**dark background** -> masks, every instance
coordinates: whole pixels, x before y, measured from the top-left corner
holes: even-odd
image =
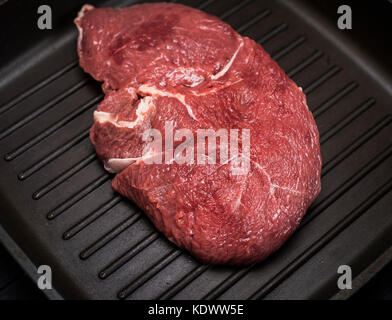
[[[49,0],[43,1],[21,0],[0,0],[0,22],[7,27],[0,29],[0,73],[3,66],[2,61],[9,61],[11,57],[32,46],[45,34],[37,28],[28,28],[26,33],[26,26],[35,26],[37,19],[37,7],[43,3],[52,7],[53,29],[44,32],[56,32],[71,23],[77,12],[85,1],[73,0],[63,1]],[[391,41],[392,23],[392,1],[384,0],[371,1],[315,0],[292,0],[306,2],[306,4],[317,8],[335,25],[338,17],[337,8],[343,4],[350,5],[353,13],[353,29],[343,31],[352,39],[360,44],[363,50],[374,56],[384,65],[387,70],[392,70],[392,45]],[[9,299],[28,299],[41,300],[46,299],[42,293],[13,260],[0,243],[0,300]],[[379,273],[354,295],[351,299],[392,299],[392,262],[384,267]],[[103,1],[86,1],[97,6]],[[9,41],[17,36],[19,41]]]

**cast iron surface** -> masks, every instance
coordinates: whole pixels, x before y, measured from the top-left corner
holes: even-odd
[[[257,40],[304,90],[320,131],[323,160],[322,192],[309,210],[297,232],[280,250],[262,263],[244,268],[220,267],[201,265],[186,253],[178,249],[157,232],[136,206],[114,193],[110,187],[111,176],[105,172],[96,157],[88,137],[88,130],[92,123],[92,112],[102,98],[100,85],[81,71],[77,64],[76,47],[76,30],[69,19],[53,30],[39,31],[47,34],[41,41],[28,43],[19,55],[3,54],[8,63],[0,66],[0,153],[3,158],[0,163],[1,225],[35,265],[46,264],[52,266],[55,289],[65,298],[146,299],[158,298],[237,299],[330,298],[339,293],[336,283],[338,265],[347,264],[352,267],[354,279],[360,279],[392,245],[392,149],[391,80],[387,70],[378,67],[378,63],[350,43],[337,28],[329,28],[318,15],[300,2],[288,1],[255,1],[188,0],[182,2],[221,17],[241,33]],[[98,5],[129,5],[136,1],[107,1]]]

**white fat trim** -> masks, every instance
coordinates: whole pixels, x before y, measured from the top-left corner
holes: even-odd
[[[157,156],[158,156],[163,153],[152,152],[151,150],[143,156],[139,157],[131,158],[111,158],[105,161],[104,162],[104,169],[111,173],[118,173],[122,171],[134,163],[136,163]]]
[[[99,111],[94,111],[94,121],[101,123],[109,122],[117,127],[126,128],[130,129],[143,122],[145,118],[145,115],[150,109],[155,107],[154,101],[153,97],[148,96],[140,100],[136,112],[137,118],[133,121],[118,121],[118,115],[115,116],[111,113]]]
[[[195,96],[206,96],[220,91],[226,88],[234,85],[244,80],[242,79],[240,79],[232,83],[228,83],[221,87],[216,88],[216,87],[210,90],[208,90],[204,92],[198,93],[194,91],[192,91],[192,94]]]
[[[104,162],[104,169],[111,173],[119,173],[130,165],[138,159],[136,158],[125,158],[123,159],[119,158],[113,158]]]
[[[168,79],[180,80],[182,79],[188,81],[193,84],[189,85],[189,87],[194,87],[198,85],[204,81],[205,79],[202,75],[198,75],[195,71],[197,71],[193,68],[189,68],[181,67],[175,69],[171,72],[166,75],[167,80]]]
[[[277,188],[291,192],[298,194],[302,194],[302,193],[298,191],[288,187],[284,187],[273,184],[270,185],[274,188]]]
[[[175,94],[161,90],[160,90],[153,86],[143,85],[139,87],[139,92],[143,94],[148,94],[152,96],[162,96],[167,97],[174,98],[181,102],[186,108],[189,115],[191,117],[195,120],[198,121],[194,114],[193,113],[191,106],[187,105],[185,101],[185,96],[179,93]]]
[[[135,88],[131,87],[126,87],[128,88],[125,88],[127,92],[131,95],[132,98],[136,99],[138,98],[137,94],[137,90],[136,92]]]
[[[203,25],[202,25],[198,27],[200,28],[199,29],[203,30],[203,31],[207,30],[216,32],[217,30],[218,29],[208,27]]]
[[[241,185],[241,191],[235,203],[233,211],[237,210],[241,204],[242,197],[245,189],[248,178],[248,175],[247,178],[243,180],[242,184]]]
[[[233,63],[235,59],[238,54],[239,50],[241,49],[244,44],[243,41],[241,43],[233,55],[231,59],[221,71],[215,75],[212,75],[211,78],[212,80],[216,80],[225,75],[228,70],[229,70]]]

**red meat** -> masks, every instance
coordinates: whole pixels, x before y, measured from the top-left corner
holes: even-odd
[[[204,262],[215,264],[248,264],[260,261],[281,246],[297,227],[306,211],[320,191],[321,160],[318,130],[301,89],[293,82],[257,43],[236,33],[231,27],[215,17],[183,5],[163,3],[137,5],[122,9],[83,7],[75,21],[79,30],[78,50],[81,67],[97,80],[102,81],[105,98],[94,114],[95,121],[90,136],[98,155],[110,172],[116,173],[112,183],[114,189],[137,204],[166,237]],[[147,129],[157,129],[165,137],[165,125],[171,122],[174,131],[185,128],[196,134],[199,129],[228,130],[250,130],[249,168],[242,175],[232,172],[238,158],[230,158],[225,163],[203,164],[197,162],[180,164],[175,161],[150,164],[143,152],[149,142],[142,136]],[[164,151],[153,150],[146,156],[167,155]],[[182,142],[174,141],[172,150]],[[240,157],[246,158],[243,149]]]

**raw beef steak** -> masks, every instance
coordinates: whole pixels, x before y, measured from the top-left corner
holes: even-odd
[[[301,89],[292,81],[257,43],[236,33],[232,28],[215,17],[183,5],[163,3],[137,5],[121,9],[104,8],[96,9],[89,5],[84,6],[75,21],[79,30],[78,49],[80,64],[84,70],[103,83],[105,98],[95,112],[90,136],[98,155],[108,171],[116,174],[111,186],[121,194],[135,202],[166,237],[204,262],[214,264],[249,264],[261,261],[281,246],[297,227],[306,211],[320,191],[321,160],[318,131]],[[176,131],[184,128],[193,134],[202,129],[224,129],[244,134],[244,129],[249,130],[251,140],[247,156],[243,149],[245,140],[240,140],[238,147],[243,152],[225,162],[207,163],[197,162],[180,164],[168,155],[184,141],[178,138],[171,144],[165,141],[165,150],[150,148],[148,153],[144,152],[151,142],[143,136],[147,129],[156,129],[168,138],[167,123]],[[249,165],[242,175],[232,169],[247,161]],[[157,156],[165,156],[162,164],[150,162]],[[217,155],[223,158],[221,149],[216,146]]]

